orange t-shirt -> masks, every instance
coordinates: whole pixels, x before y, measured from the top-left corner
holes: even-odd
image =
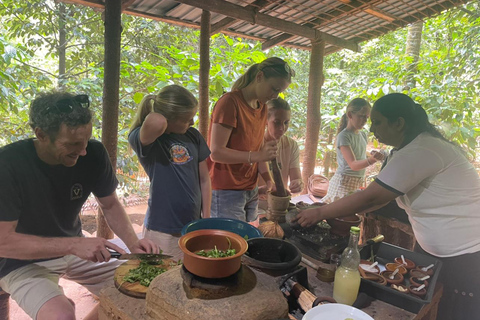
[[[256,109],[251,108],[245,100],[241,91],[234,91],[225,94],[218,100],[212,112],[207,142],[210,147],[212,124],[217,123],[232,127],[232,131],[226,146],[228,148],[243,151],[259,151],[262,145],[264,133],[267,120],[267,108],[265,104],[259,103],[260,107]],[[210,157],[207,159],[213,190],[253,190],[257,184],[257,179],[258,163],[251,165],[247,163],[227,164],[213,162]]]

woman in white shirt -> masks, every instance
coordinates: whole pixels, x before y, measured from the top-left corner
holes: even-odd
[[[461,149],[446,139],[429,121],[424,109],[405,94],[393,93],[380,98],[374,105],[371,114],[371,129],[378,141],[395,147],[386,165],[374,181],[364,190],[325,206],[305,210],[298,215],[298,222],[304,227],[313,225],[324,219],[347,216],[359,212],[371,211],[380,207],[395,199],[400,207],[407,211],[417,242],[416,251],[429,254],[441,260],[443,265],[439,279],[444,285],[444,293],[439,306],[438,319],[476,319],[480,314],[480,241],[480,177]]]

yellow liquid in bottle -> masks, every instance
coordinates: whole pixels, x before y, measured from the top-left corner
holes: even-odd
[[[338,267],[335,274],[334,286],[333,293],[333,297],[337,302],[348,305],[352,305],[355,301],[357,297],[361,280],[360,275],[358,270],[352,270]]]

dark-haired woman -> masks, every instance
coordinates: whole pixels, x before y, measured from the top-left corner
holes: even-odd
[[[374,104],[371,115],[372,124],[371,130],[379,141],[394,147],[387,163],[375,180],[365,190],[344,198],[329,205],[301,212],[297,218],[302,227],[310,226],[324,219],[345,216],[378,208],[394,199],[408,214],[417,242],[416,251],[423,252],[439,259],[444,263],[438,280],[444,284],[444,293],[439,306],[438,319],[477,319],[480,312],[480,177],[461,149],[444,138],[429,121],[424,109],[405,94],[394,93],[382,97]]]
[[[211,213],[212,217],[226,217],[246,221],[255,221],[257,217],[258,195],[257,180],[259,171],[266,181],[269,187],[273,185],[265,162],[274,159],[277,154],[277,140],[270,141],[263,144],[263,139],[267,116],[266,102],[275,98],[289,86],[294,72],[285,61],[279,58],[273,57],[251,66],[234,84],[231,92],[225,94],[217,102],[212,113],[208,136],[208,143],[212,153],[209,160],[209,167],[212,184],[212,200]]]

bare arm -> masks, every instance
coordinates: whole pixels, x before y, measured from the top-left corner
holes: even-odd
[[[290,184],[289,187],[291,193],[297,193],[302,191],[304,186],[301,174],[300,168],[290,168],[289,173]]]
[[[276,156],[277,148],[277,142],[273,140],[268,142],[258,151],[241,151],[229,148],[227,148],[227,144],[230,138],[233,128],[231,127],[216,123],[213,122],[210,140],[211,158],[214,161],[219,163],[230,164],[246,163],[253,162],[260,162],[272,160]]]
[[[210,218],[211,210],[211,199],[212,195],[211,184],[211,180],[209,174],[208,167],[206,161],[199,162],[199,174],[201,191],[202,201],[202,218]]]
[[[19,233],[15,232],[18,221],[1,221],[0,226],[0,256],[6,258],[19,259],[23,260],[55,258],[71,254],[79,257],[83,259],[98,262],[108,261],[110,254],[106,248],[112,249],[124,254],[124,252],[121,248],[107,241],[106,239],[93,237],[92,238],[74,237],[43,237]]]
[[[342,155],[347,162],[350,168],[355,171],[358,171],[365,168],[374,163],[378,161],[376,158],[372,156],[367,157],[367,159],[360,160],[356,160],[355,156],[350,146],[339,146],[340,150],[342,154]]]
[[[296,220],[304,227],[311,226],[325,219],[336,218],[352,215],[356,213],[360,213],[381,206],[398,197],[399,195],[381,186],[377,182],[372,182],[365,190],[357,192],[351,195],[324,206],[304,210],[297,215]]]
[[[156,139],[164,133],[167,127],[167,121],[165,117],[161,114],[154,112],[150,112],[152,113],[148,114],[143,123],[140,130],[140,140],[142,145],[145,146],[152,144]]]
[[[264,194],[268,192],[269,191],[271,191],[274,185],[273,180],[271,176],[269,169],[268,171],[268,166],[267,162],[259,162],[258,165],[258,172],[261,176],[265,182],[266,184],[265,186],[259,187],[259,192],[260,194]]]
[[[111,195],[97,199],[98,202],[106,219],[108,224],[114,233],[120,237],[120,238],[133,253],[159,253],[159,247],[149,240],[145,239],[139,240],[133,229],[133,228],[124,208],[119,201],[115,191]]]

